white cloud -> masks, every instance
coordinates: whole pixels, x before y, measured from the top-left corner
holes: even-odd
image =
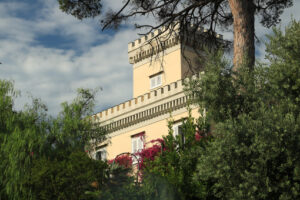
[[[44,2],[42,10],[39,13],[39,18],[36,22],[36,30],[42,33],[53,34],[58,34],[66,37],[70,37],[73,39],[75,39],[78,45],[78,48],[84,48],[99,40],[109,39],[109,36],[100,33],[100,27],[96,20],[89,19],[82,21],[76,19],[72,16],[64,13],[59,9],[56,1],[42,1]]]
[[[6,15],[10,14],[14,15],[17,11],[24,10],[26,11],[27,10],[30,8],[30,5],[27,4],[23,2],[24,3],[20,2],[2,2],[0,8],[0,17],[6,16]]]
[[[123,100],[130,98],[132,94],[131,89],[131,67],[128,63],[127,56],[127,43],[135,38],[137,34],[133,31],[127,30],[122,31],[115,35],[105,35],[100,33],[96,23],[91,20],[84,22],[75,19],[71,16],[66,15],[59,10],[57,3],[46,1],[43,6],[37,14],[39,17],[29,20],[25,18],[20,18],[7,12],[0,20],[0,29],[7,31],[0,33],[0,44],[1,48],[0,55],[1,62],[4,63],[0,67],[0,78],[15,80],[15,85],[17,89],[21,90],[24,95],[22,98],[18,99],[16,107],[20,108],[24,103],[29,101],[25,94],[29,92],[35,97],[41,98],[48,105],[51,114],[55,114],[59,111],[61,102],[71,99],[75,97],[76,88],[81,87],[95,88],[100,86],[104,89],[98,97],[98,104],[105,106],[118,103]],[[37,38],[43,34],[55,34],[66,37],[71,37],[78,49],[74,50],[70,49],[66,49],[50,48],[41,44],[37,45]],[[12,8],[17,11],[22,5],[15,3],[8,5]],[[7,9],[7,4],[0,3],[0,10]]]
[[[19,19],[15,17],[1,17],[0,20],[0,38],[3,37],[7,38],[7,39],[16,41],[24,43],[32,42],[34,38],[34,33],[31,32],[32,28],[32,24],[28,22],[21,19]]]
[[[51,113],[57,113],[58,107],[62,100],[70,100],[62,96],[73,96],[77,88],[82,87],[89,88],[102,87],[103,90],[99,104],[115,104],[122,100],[130,98],[131,94],[131,66],[128,64],[125,45],[115,43],[116,38],[121,38],[121,35],[126,40],[130,38],[133,33],[129,31],[125,31],[116,36],[112,41],[102,46],[98,46],[90,49],[84,55],[75,55],[72,50],[59,50],[41,47],[23,46],[24,51],[19,52],[17,48],[10,51],[14,53],[10,53],[4,60],[0,70],[1,78],[15,79],[16,87],[22,91],[27,91],[31,92],[33,96],[43,99],[49,106]],[[127,89],[118,90],[120,87],[126,87]],[[114,59],[119,62],[113,62]]]

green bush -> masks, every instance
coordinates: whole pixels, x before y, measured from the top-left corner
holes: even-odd
[[[107,165],[105,162],[94,160],[88,157],[86,153],[81,151],[77,151],[72,153],[64,158],[64,160],[59,160],[55,159],[51,160],[45,157],[33,160],[32,165],[31,171],[28,176],[25,180],[24,184],[28,187],[32,188],[33,199],[42,199],[46,200],[55,199],[92,199],[85,193],[88,189],[90,191],[94,191],[98,188],[91,187],[93,183],[97,182],[98,187],[102,186],[106,176],[105,171],[107,169]]]
[[[82,192],[88,183],[92,179],[98,180],[104,172],[105,164],[98,162],[96,167],[94,161],[85,154],[84,150],[90,148],[91,144],[89,141],[102,142],[106,137],[106,132],[100,127],[95,125],[89,118],[92,112],[92,108],[94,104],[94,92],[90,90],[79,89],[77,98],[71,104],[65,103],[62,104],[63,111],[55,118],[48,116],[46,106],[37,99],[33,99],[32,105],[27,105],[23,110],[19,111],[13,110],[14,100],[18,92],[14,91],[13,82],[0,80],[0,170],[0,199],[30,199],[39,198],[66,199],[79,198],[78,193]],[[55,185],[48,185],[45,181],[46,180]],[[83,181],[78,183],[79,179]],[[79,176],[75,175],[77,172]]]
[[[228,67],[228,63],[220,56],[216,57],[208,63],[205,74],[202,78],[191,85],[191,92],[197,97],[196,102],[206,108],[214,123],[213,135],[214,139],[200,156],[194,180],[199,181],[207,180],[214,183],[210,189],[216,198],[225,199],[300,199],[300,192],[300,121],[299,108],[300,61],[299,57],[300,53],[300,23],[293,21],[286,29],[285,35],[278,29],[274,29],[274,35],[269,36],[270,42],[267,46],[267,51],[269,63],[264,65],[258,63],[252,72],[242,68],[239,72],[232,72]]]
[[[184,120],[181,128],[184,135],[184,142],[179,135],[175,137],[173,136],[172,121],[169,122],[169,134],[164,138],[163,147],[164,150],[156,156],[154,160],[149,160],[145,162],[143,172],[143,186],[147,194],[147,199],[202,199],[211,195],[207,191],[207,184],[211,184],[207,181],[193,181],[194,173],[196,169],[198,159],[206,147],[207,143],[212,139],[209,135],[209,126],[201,117],[196,124],[194,119],[190,116]]]

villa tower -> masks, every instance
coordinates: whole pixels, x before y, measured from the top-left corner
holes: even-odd
[[[135,153],[140,150],[151,140],[156,139],[168,134],[167,120],[170,120],[170,112],[174,121],[174,134],[179,134],[179,127],[181,123],[181,119],[187,117],[188,113],[186,108],[187,102],[187,98],[184,93],[183,88],[184,79],[192,75],[194,71],[199,71],[199,63],[198,56],[193,49],[189,45],[189,39],[180,37],[177,30],[170,32],[163,29],[158,29],[128,44],[128,51],[129,61],[133,66],[133,98],[130,100],[95,114],[93,118],[96,122],[100,121],[102,125],[108,130],[110,138],[108,142],[98,145],[92,153],[93,157],[101,159],[113,159],[118,155],[125,152]],[[199,116],[196,107],[192,107],[192,115],[195,117]],[[205,32],[205,30],[199,30],[199,32]]]

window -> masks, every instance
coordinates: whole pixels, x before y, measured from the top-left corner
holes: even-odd
[[[162,85],[162,73],[155,75],[150,77],[150,89],[152,89]]]
[[[182,144],[186,143],[185,142],[184,131],[183,133],[182,126],[182,122],[176,122],[178,123],[174,123],[173,128],[172,126],[173,132],[174,137],[178,137],[177,136],[179,137],[179,142]]]
[[[94,155],[94,159],[96,160],[100,160],[105,161],[107,157],[107,155],[106,146],[99,146],[101,147],[97,147],[95,152]]]
[[[131,136],[132,137],[131,140],[132,150],[132,154],[135,154],[141,151],[142,149],[143,151],[144,145],[144,136],[145,132],[141,132],[141,133]],[[137,161],[134,156],[133,159],[133,164],[137,163]],[[137,159],[139,159],[139,157],[140,156],[136,155]]]
[[[133,154],[141,151],[142,150],[144,145],[143,139],[142,137],[144,136],[139,136],[141,137],[132,137],[131,141],[132,145],[132,152]]]

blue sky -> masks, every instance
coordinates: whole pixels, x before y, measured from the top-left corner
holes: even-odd
[[[21,91],[22,97],[18,98],[15,104],[16,109],[20,109],[25,104],[30,102],[28,96],[33,96],[41,99],[48,106],[50,114],[55,115],[60,111],[60,103],[66,101],[70,101],[76,96],[76,89],[80,87],[87,88],[92,88],[101,87],[103,90],[97,95],[96,110],[98,111],[132,98],[132,66],[128,63],[127,52],[127,44],[131,41],[137,38],[137,31],[129,28],[122,28],[119,32],[109,31],[102,32],[99,26],[99,19],[92,19],[80,21],[71,16],[65,14],[60,11],[56,0],[0,0],[0,63],[0,79],[14,80],[16,89]],[[295,19],[300,20],[300,2],[295,0],[294,6],[283,13],[281,27],[284,27],[290,20],[292,15]],[[265,29],[257,23],[256,30],[256,34],[263,42],[265,39],[264,35],[270,33],[271,29]],[[118,0],[105,0],[105,5],[115,8],[121,6]],[[257,55],[261,60],[264,56],[264,46],[262,42],[256,49]],[[222,33],[228,39],[232,39],[232,32]]]

